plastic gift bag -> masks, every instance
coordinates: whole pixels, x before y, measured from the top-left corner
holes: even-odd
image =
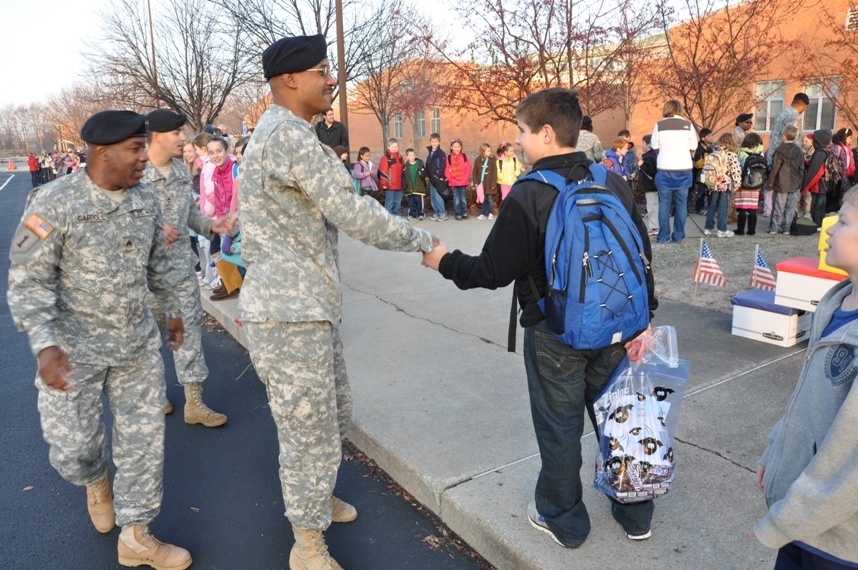
[[[641,360],[633,364],[626,359],[620,363],[600,396],[594,403],[599,441],[599,450],[596,460],[594,487],[620,503],[633,503],[652,499],[667,493],[671,486],[675,471],[673,441],[678,423],[680,407],[690,370],[690,362],[678,359],[675,330],[672,326],[653,327],[653,341]]]

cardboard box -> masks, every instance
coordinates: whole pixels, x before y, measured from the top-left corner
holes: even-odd
[[[738,336],[783,347],[789,347],[809,339],[812,313],[775,304],[775,294],[770,291],[753,289],[732,297],[731,302],[733,306],[732,334]]]
[[[847,276],[848,274],[841,269],[830,266],[826,262],[826,251],[828,235],[827,236],[826,230],[832,225],[838,221],[840,215],[834,214],[825,217],[822,221],[820,237],[818,243],[819,258],[818,269],[840,275]]]
[[[774,304],[809,311],[815,311],[817,305],[825,293],[845,277],[841,275],[818,269],[818,260],[805,257],[797,257],[776,264],[777,278]]]

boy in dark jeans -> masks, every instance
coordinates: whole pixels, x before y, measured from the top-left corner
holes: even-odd
[[[543,467],[536,482],[535,499],[528,506],[528,519],[534,527],[549,534],[562,546],[576,548],[584,542],[590,532],[590,520],[582,498],[580,471],[582,464],[580,439],[584,429],[585,409],[594,424],[593,404],[628,349],[631,356],[637,357],[648,331],[626,345],[616,344],[596,350],[576,350],[556,339],[549,329],[536,302],[546,294],[547,280],[544,255],[545,227],[558,191],[552,186],[530,179],[514,186],[504,201],[480,255],[471,257],[458,250],[449,252],[443,243],[424,256],[424,264],[437,270],[461,289],[505,287],[514,281],[521,312],[520,322],[524,328],[524,355],[533,421]],[[571,180],[582,180],[589,175],[589,161],[583,152],[574,152],[583,116],[577,94],[569,89],[556,87],[530,95],[521,102],[516,111],[520,133],[516,142],[522,147],[525,163],[531,164],[533,171],[552,170]],[[612,502],[612,513],[630,539],[641,540],[651,536],[652,501],[630,504]],[[651,259],[651,248],[646,229],[626,184],[621,177],[608,172],[606,187],[619,198],[630,213],[643,240],[647,257]],[[657,307],[652,272],[647,272],[647,282],[650,311]],[[532,278],[537,290],[533,291],[529,283]]]
[[[430,135],[430,146],[426,148],[429,152],[426,160],[425,165],[429,179],[430,187],[430,201],[434,214],[430,219],[437,221],[442,222],[447,220],[447,215],[445,201],[441,193],[446,191],[447,187],[447,183],[445,177],[446,155],[440,147],[440,136],[437,132]]]

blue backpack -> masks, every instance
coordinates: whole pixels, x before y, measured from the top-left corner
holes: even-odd
[[[650,263],[645,254],[643,239],[628,210],[614,193],[606,187],[607,169],[601,165],[591,164],[589,170],[592,177],[579,182],[565,180],[563,176],[548,170],[531,172],[517,181],[536,180],[554,186],[559,193],[548,219],[545,243],[545,267],[548,283],[547,296],[538,302],[550,329],[560,341],[578,350],[593,350],[628,341],[648,327],[650,320],[646,274],[650,269]]]

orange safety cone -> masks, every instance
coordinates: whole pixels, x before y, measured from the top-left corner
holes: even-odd
[[[14,161],[10,160],[8,163],[8,171],[15,171],[16,169],[16,167]]]

